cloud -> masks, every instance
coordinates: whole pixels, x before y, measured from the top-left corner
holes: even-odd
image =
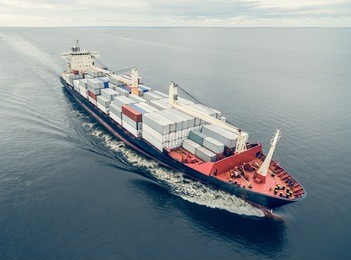
[[[147,0],[120,0],[116,1],[106,0],[97,1],[89,0],[0,0],[0,26],[41,26],[44,19],[47,26],[95,26],[107,25],[144,26],[285,26],[351,26],[351,2],[344,0],[314,0],[196,0]]]

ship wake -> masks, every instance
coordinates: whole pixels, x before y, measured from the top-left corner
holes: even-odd
[[[108,148],[116,155],[123,158],[129,164],[136,168],[147,172],[154,179],[163,186],[166,186],[170,191],[173,194],[180,197],[184,200],[211,208],[221,209],[235,214],[242,215],[260,217],[264,217],[263,211],[253,206],[241,199],[231,194],[214,188],[197,181],[185,177],[181,172],[172,170],[162,166],[156,161],[145,157],[141,155],[129,148],[122,142],[117,140],[111,135],[103,131],[92,126],[91,131],[92,135],[99,139]]]

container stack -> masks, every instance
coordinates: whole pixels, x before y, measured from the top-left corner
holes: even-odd
[[[87,74],[94,78],[98,77],[102,77],[106,75],[105,73],[97,71],[93,69],[88,69],[87,72]]]
[[[73,86],[75,91],[79,93],[80,92],[79,87],[79,80],[73,80]]]
[[[115,85],[110,82],[109,84],[109,88],[113,89],[114,90],[122,96],[126,96],[128,97],[130,93],[128,92],[130,91],[126,90],[125,89]]]
[[[200,129],[200,126],[195,126],[195,118],[182,112],[175,109],[168,109],[150,113],[143,115],[143,119],[142,132],[143,138],[148,141],[156,147],[161,151],[164,148],[172,149],[181,146],[184,140],[188,138],[189,132],[196,129]],[[154,107],[151,108],[155,109]]]
[[[147,113],[143,115],[142,132],[142,137],[161,152],[165,148],[169,148],[170,133],[175,132],[176,128],[175,122],[162,116],[157,112]]]
[[[124,84],[123,82],[118,80],[114,77],[109,76],[110,85],[113,84],[113,85],[118,87]]]
[[[132,94],[131,93],[128,97],[136,102],[146,102],[148,101],[143,98],[139,96]]]
[[[110,111],[110,117],[115,121],[121,125],[122,125],[122,106],[126,105],[133,104],[136,102],[132,100],[125,96],[115,96],[113,103],[111,103],[109,107]]]
[[[79,82],[79,90],[81,91],[79,91],[81,95],[87,99],[88,99],[88,92],[87,79],[80,79]]]
[[[89,101],[95,105],[96,107],[97,103],[97,95],[100,95],[101,93],[101,89],[104,89],[103,82],[95,78],[93,79],[89,79],[87,80],[88,90],[88,96]]]
[[[160,96],[160,95],[153,92],[148,92],[144,93],[144,94],[143,98],[149,101],[158,100],[163,98],[165,97]]]
[[[142,113],[135,109],[130,105],[123,105],[122,108],[122,125],[125,129],[136,137],[137,137],[141,136],[142,120]]]
[[[233,141],[234,135],[228,131],[230,133],[224,133],[222,128],[217,126],[211,125],[205,125],[201,127],[203,132],[195,130],[190,132],[189,139],[199,145],[202,148],[196,147],[195,154],[193,146],[188,149],[190,145],[183,146],[183,148],[194,154],[201,159],[207,162],[211,162],[219,160],[224,157],[225,149],[229,149],[228,147],[225,147],[225,144],[229,145],[233,150]],[[211,129],[211,131],[208,130]]]
[[[108,88],[104,88],[106,89],[101,89],[101,95],[111,101],[113,101],[116,96],[119,96],[119,93],[118,93],[112,89]]]
[[[227,148],[231,149],[235,148],[236,144],[236,141],[238,137],[238,135],[234,133],[224,129],[218,126],[212,125],[204,125],[202,128],[202,132],[208,136],[213,138],[224,144]]]
[[[160,110],[169,109],[170,109],[169,102],[168,98],[164,98],[163,96],[163,98],[155,100],[153,100],[149,102],[151,106],[152,106]]]
[[[111,102],[111,100],[101,95],[98,95],[97,98],[97,107],[106,114],[110,113],[109,112],[109,106]]]
[[[109,88],[109,78],[107,77],[100,77],[96,79],[100,80],[103,84],[104,89],[105,88]]]

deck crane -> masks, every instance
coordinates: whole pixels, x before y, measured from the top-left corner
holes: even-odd
[[[214,118],[208,115],[202,113],[198,111],[190,106],[180,104],[178,101],[178,86],[174,82],[170,82],[169,89],[169,104],[170,106],[190,115],[215,125],[219,126],[224,129],[237,135],[238,137],[237,139],[235,153],[240,153],[247,150],[246,143],[248,140],[248,133],[244,132],[240,129],[226,122],[219,119]]]

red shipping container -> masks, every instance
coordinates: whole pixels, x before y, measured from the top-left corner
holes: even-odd
[[[89,96],[95,100],[97,100],[97,95],[96,95],[93,93],[89,91],[88,92]]]
[[[142,114],[138,111],[131,107],[127,105],[123,105],[122,108],[122,113],[127,116],[131,119],[136,122],[141,122],[142,120]]]

